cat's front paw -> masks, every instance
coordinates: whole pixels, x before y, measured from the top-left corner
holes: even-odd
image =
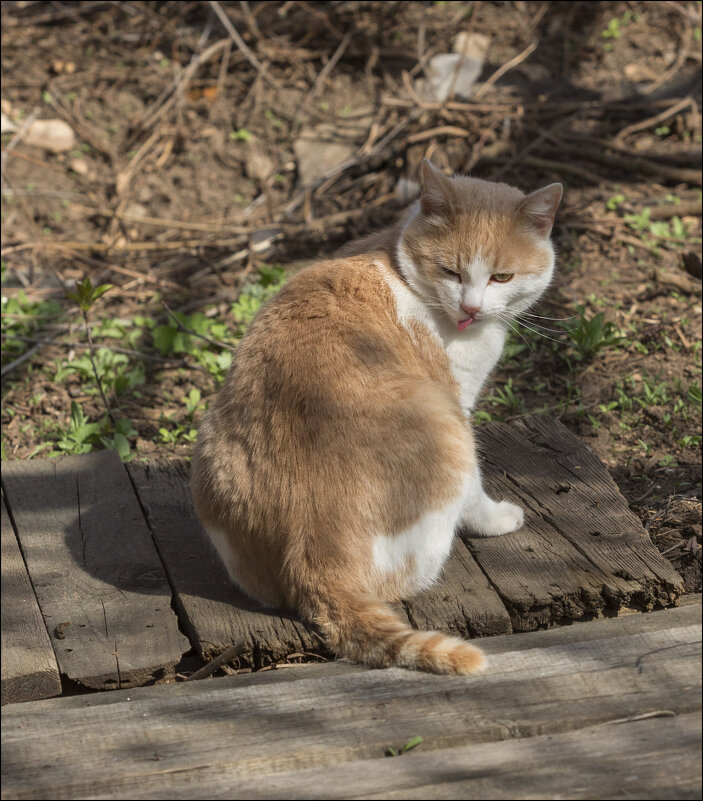
[[[466,521],[469,532],[479,536],[487,537],[498,536],[512,532],[522,527],[524,523],[524,513],[522,508],[508,501],[495,502],[491,501],[490,507],[482,509],[482,514],[471,520]]]

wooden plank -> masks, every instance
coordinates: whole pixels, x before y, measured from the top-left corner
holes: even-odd
[[[264,777],[261,783],[237,788],[243,797],[255,799],[315,799],[338,798],[375,799],[570,799],[616,798],[699,799],[701,795],[700,757],[701,739],[701,718],[696,712],[681,716],[633,721],[617,725],[602,725],[556,736],[550,735],[423,753],[421,749],[391,760],[368,760],[332,766],[323,773],[315,769]],[[211,798],[228,798],[226,780],[232,781],[232,774],[213,778]]]
[[[462,540],[457,537],[454,542],[451,555],[444,567],[441,580],[431,589],[405,601],[405,607],[413,626],[420,629],[445,631],[467,638],[511,633],[512,629],[510,617],[502,601],[485,576]]]
[[[115,451],[106,451],[52,460],[15,461],[3,463],[3,484],[42,613],[53,642],[61,675],[84,686],[96,689],[128,687],[168,675],[190,645],[178,629],[177,619],[171,608],[171,591],[128,477]]]
[[[233,644],[244,643],[245,649],[240,658],[243,665],[259,667],[283,660],[291,654],[305,652],[320,653],[323,649],[320,638],[306,626],[285,612],[265,609],[242,593],[232,582],[196,517],[191,498],[187,466],[182,462],[170,461],[146,466],[131,462],[128,469],[146,516],[148,523],[173,587],[180,617],[195,648],[204,659],[213,658]]]
[[[477,677],[443,677],[396,669],[383,671],[354,668],[325,675],[327,667],[290,669],[300,678],[282,680],[275,674],[260,674],[247,682],[236,676],[187,684],[147,687],[104,695],[54,699],[6,707],[2,737],[5,798],[175,798],[281,797],[281,774],[316,769],[320,780],[345,763],[379,760],[388,746],[398,747],[416,735],[424,737],[421,754],[440,759],[441,750],[489,744],[486,754],[500,742],[550,735],[557,750],[565,735],[610,721],[622,735],[620,719],[651,715],[683,715],[700,712],[701,627],[699,605],[650,615],[594,622],[562,630],[569,636],[561,642],[557,630],[526,635],[549,645],[510,650],[510,643],[522,639],[514,635],[487,640],[487,644],[502,643],[506,651],[491,653],[488,672]],[[577,754],[578,735],[555,763],[554,773]],[[361,795],[361,785],[340,784],[333,798]],[[517,770],[519,751],[506,752],[505,763]],[[593,636],[593,629],[607,623],[607,637]],[[398,758],[399,767],[411,766],[414,754]],[[678,741],[690,748],[690,727]],[[572,641],[577,631],[583,631],[587,640]],[[304,797],[311,784],[302,783],[299,797]],[[360,782],[365,770],[363,762],[355,773]],[[295,778],[286,774],[286,788]]]
[[[56,660],[17,541],[6,507],[3,495],[1,513],[1,524],[2,580],[1,587],[2,621],[1,636],[2,650],[0,699],[2,704],[46,698],[61,694],[61,684]]]
[[[522,530],[497,538],[464,538],[470,550],[508,608],[514,630],[521,631],[614,613],[623,608],[641,611],[674,604],[684,585],[680,577],[657,551],[637,518],[630,512],[624,498],[600,461],[559,422],[535,415],[512,424],[493,424],[480,429],[487,490],[495,497],[509,498],[526,509],[526,525]]]
[[[189,636],[204,658],[212,658],[233,643],[241,641],[249,646],[242,656],[243,663],[258,667],[278,661],[295,652],[325,652],[317,634],[284,610],[275,615],[263,610],[233,586],[195,516],[189,490],[187,464],[171,461],[146,467],[132,462],[128,467],[177,597],[180,618],[187,622]],[[393,607],[403,617],[408,610],[412,624],[424,629],[437,628],[467,636],[508,633],[511,629],[507,611],[463,543],[457,539],[452,556],[445,569],[443,581],[431,591]]]

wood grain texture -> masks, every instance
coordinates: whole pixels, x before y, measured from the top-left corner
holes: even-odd
[[[506,774],[505,792],[540,776],[540,788],[562,797],[591,797],[588,786],[560,787],[558,776],[609,788],[604,763],[616,770],[612,749],[619,747],[624,764],[632,765],[639,741],[643,759],[662,768],[670,758],[681,772],[669,774],[668,792],[690,792],[694,760],[699,758],[693,717],[676,724],[674,716],[700,712],[701,627],[699,605],[654,614],[587,623],[563,630],[568,636],[562,641],[557,630],[530,634],[532,648],[510,649],[520,636],[497,637],[486,674],[475,677],[442,677],[401,670],[340,669],[337,665],[292,669],[294,680],[263,673],[242,682],[237,676],[178,685],[154,686],[104,695],[54,699],[6,707],[3,730],[4,798],[236,798],[315,797],[314,786],[327,797],[346,798],[393,791],[398,773],[378,788],[364,784],[365,777],[382,776],[383,770],[406,771],[422,756],[420,773],[404,779],[400,792],[411,786],[441,787],[435,797],[466,797],[473,779],[486,798]],[[618,720],[654,715],[683,753],[677,762],[664,737],[657,742],[651,727]],[[380,765],[386,747],[401,745],[416,735],[425,738],[421,749]],[[642,766],[640,774],[645,793],[656,772]],[[599,735],[583,730],[609,722]],[[591,635],[595,628],[607,624],[606,636]],[[456,781],[465,783],[455,795],[450,790]],[[573,640],[573,632],[583,631],[585,640]],[[462,755],[453,749],[476,749]]]
[[[61,684],[56,660],[6,507],[4,496],[1,501],[2,575],[1,589],[2,603],[2,621],[1,636],[2,648],[0,700],[2,704],[47,698],[61,694]]]
[[[697,712],[670,718],[658,718],[587,728],[556,736],[548,735],[425,753],[411,753],[399,759],[358,762],[332,767],[322,778],[317,771],[283,774],[246,794],[252,798],[322,799],[336,797],[364,799],[548,799],[638,798],[699,799],[701,794],[700,764],[701,720]],[[339,787],[348,787],[348,794],[339,795]],[[212,797],[227,798],[225,786],[221,794]]]
[[[441,579],[434,587],[404,602],[413,626],[420,629],[445,631],[467,638],[511,633],[512,629],[510,617],[503,603],[462,540],[457,537],[454,542],[451,554],[444,567]]]
[[[316,633],[285,610],[274,612],[264,610],[249,599],[233,585],[198,521],[193,509],[189,490],[187,465],[178,461],[145,466],[133,463],[128,466],[177,598],[180,616],[185,621],[190,638],[204,658],[212,658],[233,643],[244,642],[248,648],[242,655],[242,663],[258,667],[278,661],[295,652],[324,653],[324,647]],[[413,624],[424,629],[436,628],[468,637],[510,632],[508,612],[463,543],[458,538],[442,580],[433,590],[393,606],[397,614],[406,619],[406,610]]]
[[[128,477],[115,451],[105,451],[53,460],[4,462],[3,484],[42,613],[53,644],[61,674],[84,686],[96,689],[127,687],[169,674],[190,645],[179,631],[177,619],[171,608],[171,591]]]
[[[322,651],[321,639],[304,624],[283,612],[264,609],[246,596],[234,585],[199,523],[191,499],[187,466],[181,462],[171,461],[147,466],[132,463],[127,467],[147,517],[148,523],[173,587],[179,615],[196,650],[206,659],[213,658],[232,645],[242,642],[246,647],[241,657],[242,664],[259,667],[279,661],[294,653]]]
[[[535,415],[510,424],[491,424],[480,429],[480,448],[488,492],[494,497],[511,499],[526,509],[526,524],[522,530],[501,537],[484,539],[464,537],[469,549],[507,607],[515,631],[522,631],[616,612],[622,608],[641,611],[673,605],[684,587],[681,578],[658,552],[600,461],[559,422]]]

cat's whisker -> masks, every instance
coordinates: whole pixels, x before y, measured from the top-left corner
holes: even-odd
[[[519,323],[528,327],[528,323],[538,329],[545,331],[549,331],[555,333],[566,333],[575,330],[575,328],[568,328],[553,329],[539,324],[533,321],[524,321],[519,314],[516,318]]]
[[[566,317],[558,318],[554,318],[545,316],[537,315],[533,313],[527,312],[522,312],[520,316],[527,316],[550,321],[565,321],[577,318],[579,315],[573,315]]]
[[[563,344],[563,341],[549,336],[541,331],[528,325],[523,321],[521,321],[521,325],[525,328],[542,337],[550,340],[559,344]]]
[[[507,324],[509,328],[521,338],[528,346],[530,350],[534,350],[533,346],[525,336],[521,333],[517,327],[515,327],[514,322],[506,312],[497,311],[495,313],[498,318],[503,322]]]

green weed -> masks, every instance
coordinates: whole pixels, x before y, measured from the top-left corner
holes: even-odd
[[[639,15],[628,10],[619,18],[612,18],[609,22],[607,28],[601,32],[601,38],[608,40],[615,40],[621,38],[625,26],[632,21],[638,21]],[[612,43],[608,48],[607,43],[604,46],[605,49],[612,49]]]
[[[242,334],[263,304],[280,290],[285,281],[286,274],[282,268],[275,266],[261,266],[258,271],[258,280],[245,286],[231,309],[234,320],[238,325]]]
[[[104,389],[113,393],[117,396],[144,384],[145,380],[145,371],[142,363],[132,364],[127,355],[113,352],[109,348],[101,347],[96,350],[92,362],[88,355],[69,361],[64,361],[59,364],[54,375],[54,383],[62,383],[70,374],[76,374],[89,381],[93,378],[93,362]],[[90,392],[89,387],[85,390]]]
[[[399,756],[419,746],[424,741],[423,738],[418,736],[411,739],[396,751],[395,749],[391,747],[387,748],[385,754],[390,757]]]
[[[604,313],[600,312],[591,317],[587,317],[584,306],[578,306],[578,316],[575,322],[569,321],[569,327],[564,326],[569,334],[570,344],[578,360],[589,360],[600,350],[611,346],[624,344],[625,338],[620,330],[612,322],[606,322]]]
[[[57,427],[56,449],[48,455],[53,456],[67,454],[77,454],[88,453],[95,449],[112,449],[117,450],[123,461],[128,461],[131,456],[128,438],[137,434],[129,420],[124,418],[117,420],[113,423],[108,414],[96,422],[89,421],[78,404],[72,400],[70,419],[66,428]]]
[[[625,195],[621,194],[616,194],[608,199],[606,204],[606,208],[611,211],[615,211],[624,203],[626,199]]]
[[[521,414],[527,412],[523,398],[516,392],[511,376],[503,387],[496,386],[493,392],[486,400],[490,403],[496,406],[503,406],[511,415]]]

